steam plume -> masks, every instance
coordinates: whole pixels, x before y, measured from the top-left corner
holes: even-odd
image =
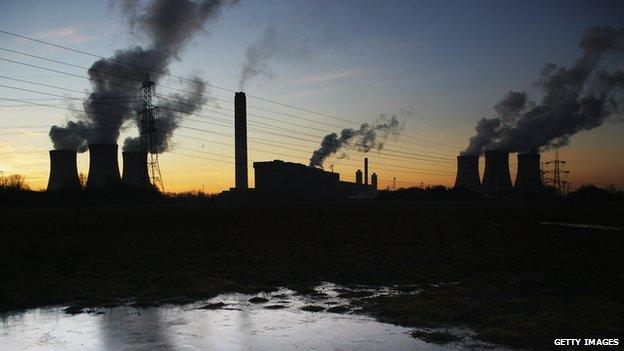
[[[536,85],[543,91],[543,97],[539,105],[528,100],[525,92],[510,92],[494,106],[498,116],[490,119],[484,118],[478,122],[476,128],[477,134],[470,138],[469,145],[462,154],[479,155],[486,149],[503,149],[512,152],[525,152],[567,145],[571,136],[583,130],[590,130],[601,125],[607,120],[622,121],[624,114],[624,73],[620,71],[608,72],[597,68],[606,55],[611,54],[621,59],[624,51],[624,28],[598,27],[587,28],[579,44],[583,54],[571,68],[561,67],[551,64],[546,64]]]
[[[279,33],[275,27],[270,26],[266,27],[261,38],[247,47],[246,52],[245,61],[242,66],[240,74],[239,86],[239,90],[243,91],[246,83],[251,79],[259,76],[263,76],[268,79],[273,79],[274,75],[270,62],[273,60],[284,59],[295,60],[305,58],[309,55],[309,47],[312,45],[306,40],[293,40]]]
[[[328,134],[323,139],[319,148],[313,152],[308,165],[322,168],[325,160],[330,156],[336,153],[344,147],[349,146],[354,147],[358,152],[366,153],[373,149],[382,150],[388,137],[398,137],[404,125],[399,121],[397,116],[393,115],[390,120],[386,120],[385,115],[381,115],[379,120],[374,124],[370,125],[366,123],[362,124],[357,130],[349,128],[341,130],[340,135],[334,133]]]
[[[95,143],[116,143],[123,123],[136,117],[136,112],[140,107],[136,98],[143,79],[149,73],[151,80],[158,82],[162,75],[153,71],[166,73],[172,60],[178,59],[179,53],[194,35],[201,30],[206,22],[217,17],[224,6],[235,3],[235,0],[151,0],[146,3],[136,0],[124,0],[116,2],[124,11],[132,30],[144,36],[149,41],[147,47],[136,46],[117,51],[109,60],[102,59],[95,62],[88,71],[91,83],[92,91],[87,101],[83,105],[84,113],[77,122],[69,122],[65,127],[53,126],[49,133],[55,148],[84,151],[85,145]]]

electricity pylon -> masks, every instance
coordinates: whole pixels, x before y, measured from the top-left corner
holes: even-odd
[[[156,122],[158,118],[158,108],[153,105],[153,99],[155,82],[151,81],[147,73],[141,88],[142,97],[142,107],[139,113],[139,125],[141,145],[142,150],[147,153],[147,165],[150,182],[155,189],[164,192],[164,186],[159,166],[157,144],[157,134]]]
[[[544,173],[548,174],[552,174],[551,178],[547,179],[547,181],[550,181],[552,185],[561,195],[565,196],[567,191],[567,181],[561,179],[561,174],[567,174],[571,173],[567,170],[563,170],[561,166],[565,166],[566,161],[559,159],[558,150],[555,150],[555,159],[544,163],[546,165],[552,165],[554,169],[550,170],[545,170]]]

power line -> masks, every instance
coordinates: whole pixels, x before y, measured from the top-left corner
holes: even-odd
[[[11,60],[0,58],[0,60],[3,60],[14,63],[28,66],[40,69],[52,71],[56,73],[63,74],[92,81],[96,81],[132,90],[140,90],[137,88],[118,84],[105,80],[86,77],[62,71],[55,70],[44,67]],[[41,83],[23,80],[18,80],[20,81],[38,85],[48,86],[60,89],[65,89]],[[210,105],[206,103],[194,102],[199,105],[208,106],[212,108],[225,109],[223,107]],[[250,114],[249,115],[264,119],[277,120],[265,116]],[[307,128],[312,127],[291,123],[293,122],[281,121],[281,123],[285,123]],[[194,101],[179,98],[174,98],[185,103],[192,102]],[[157,95],[161,98],[170,102],[173,99],[164,97],[161,95]],[[213,111],[213,113],[221,114],[229,117],[229,115]],[[182,91],[189,93],[195,93],[189,91],[179,89]],[[322,130],[325,132],[330,133],[330,131]],[[297,134],[302,132],[296,131]],[[313,137],[321,137],[316,135]],[[423,144],[415,144],[421,146]],[[85,91],[80,93],[86,93]],[[317,128],[311,128],[313,129],[319,129]],[[319,142],[315,141],[313,142],[317,143]],[[431,153],[433,152],[427,151],[425,151]],[[231,111],[231,109],[226,109]],[[267,124],[269,126],[273,125]]]
[[[98,58],[104,60],[133,67],[138,69],[145,70],[162,75],[197,84],[205,84],[213,88],[233,93],[237,91],[228,88],[222,87],[209,83],[179,76],[165,72],[142,66],[129,63],[119,60],[113,59],[96,54],[62,45],[57,44],[2,30],[0,30],[0,33],[7,35],[12,36],[50,46],[63,49],[82,54]],[[250,97],[263,101],[317,115],[358,125],[361,123],[350,120],[300,107],[253,95],[247,94]],[[442,146],[451,147],[454,149],[461,148],[457,146],[433,141],[409,135],[401,134],[403,136],[414,139],[428,142]]]
[[[411,168],[404,167],[404,170],[396,169],[384,168],[383,170],[399,172],[405,172],[425,174],[438,175],[443,175],[444,171],[426,170]],[[228,134],[211,131],[185,126],[178,126],[181,128],[198,131],[204,132],[224,135],[229,136]],[[74,130],[81,131],[113,130],[118,128],[81,128]],[[282,154],[273,151],[261,150],[250,148],[250,150],[271,153],[284,156],[293,157],[300,157],[292,155]],[[333,163],[339,165],[352,166],[358,166],[358,165],[339,162],[335,162]],[[12,99],[0,98],[3,99],[15,101],[19,101],[18,99]],[[201,141],[211,142],[211,141],[200,139]],[[47,105],[41,104],[36,105],[46,106]],[[383,165],[383,163],[376,162],[378,164]],[[394,167],[402,167],[400,166],[394,165]],[[61,109],[65,109],[67,108],[58,107]],[[19,132],[19,134],[24,134],[23,132]],[[257,141],[255,142],[262,143],[261,141]],[[36,104],[35,102],[30,104]],[[255,140],[249,139],[253,141]]]
[[[100,105],[111,106],[119,109],[120,107],[107,103],[71,97],[29,89],[0,84],[1,87],[23,91],[64,98],[97,104]],[[452,161],[452,159],[443,157],[433,156],[417,153],[403,151],[386,148],[385,150],[396,153],[413,156],[412,157],[404,156],[404,157],[422,161],[441,162],[444,160]],[[249,130],[261,133],[289,138],[318,144],[318,141],[297,137],[290,135],[284,135],[257,129],[249,128]],[[301,135],[316,137],[315,135],[310,134],[265,124],[274,130],[277,129],[281,129],[290,133],[295,133]],[[367,148],[368,146],[364,144],[354,144],[355,146],[346,145],[342,147],[358,150],[359,152],[359,148]],[[179,116],[191,121],[212,124],[226,127],[223,125],[212,122],[195,120],[187,117]],[[182,113],[186,112],[167,107],[160,107]],[[399,156],[388,152],[381,152],[379,149],[379,153],[394,156]],[[61,87],[49,85],[45,85],[47,86],[59,89],[66,89]],[[123,117],[115,116],[113,117],[117,119],[123,120]],[[28,82],[34,84],[40,84],[35,82]]]
[[[203,129],[185,126],[177,126],[181,128],[208,133],[209,133],[231,137],[230,134],[216,132]],[[265,139],[254,138],[250,138],[250,140],[261,144],[267,144],[273,146],[277,146],[274,144],[266,143]],[[195,119],[188,119],[192,121],[202,122],[215,125],[229,127],[229,126],[218,124],[212,122],[193,120]],[[97,114],[109,116],[115,118],[119,118],[118,116],[102,113]],[[113,130],[117,128],[99,128],[99,130]],[[71,109],[61,107],[49,106],[50,107],[61,109],[65,109],[69,110]],[[98,130],[98,128],[92,128],[90,129],[79,129],[82,130]],[[423,170],[411,169],[412,171],[421,172],[421,174]],[[404,156],[389,154],[391,156],[402,157],[406,157]],[[39,104],[31,103],[40,106],[48,106],[44,104]],[[16,99],[4,99],[9,100],[21,102]],[[270,134],[279,135],[274,133],[266,132]],[[293,150],[292,148],[284,147],[284,148]],[[21,132],[13,134],[23,134]],[[338,163],[334,162],[334,164],[341,164],[343,163]],[[444,171],[440,171],[440,173],[444,173]],[[258,132],[264,132],[263,130]],[[78,128],[74,130],[79,130]],[[395,171],[400,171],[399,169]]]

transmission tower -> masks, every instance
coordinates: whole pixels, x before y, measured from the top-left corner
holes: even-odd
[[[547,174],[551,174],[552,176],[546,179],[546,182],[551,182],[552,186],[563,196],[565,196],[567,191],[567,181],[561,179],[561,175],[571,173],[567,170],[563,170],[561,166],[565,166],[566,161],[559,159],[558,150],[555,150],[555,159],[550,161],[545,162],[544,164],[550,166],[551,164],[553,168],[550,170],[545,170],[544,173]]]
[[[141,145],[142,150],[147,153],[147,164],[150,181],[153,187],[158,190],[164,192],[164,186],[159,165],[157,148],[156,123],[158,116],[158,108],[153,105],[153,99],[155,83],[149,79],[147,74],[142,84],[141,93],[142,108],[139,112],[139,125]]]

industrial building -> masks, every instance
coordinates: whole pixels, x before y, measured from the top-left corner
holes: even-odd
[[[337,199],[351,197],[374,197],[377,183],[377,175],[373,173],[370,185],[362,183],[362,170],[356,171],[356,182],[341,181],[339,173],[331,172],[301,164],[277,160],[272,161],[260,162],[253,162],[255,185],[255,193],[257,197],[264,198],[289,199]],[[367,166],[364,173],[368,173]]]

